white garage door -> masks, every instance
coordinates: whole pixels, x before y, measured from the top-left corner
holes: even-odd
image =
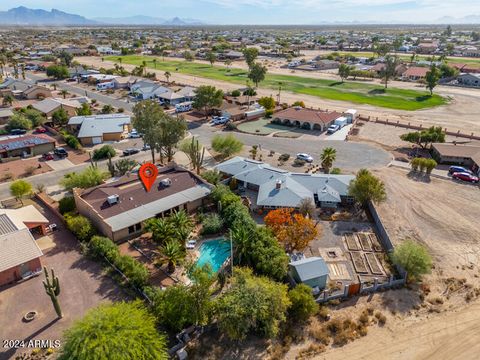
[[[95,146],[97,144],[101,144],[102,142],[102,137],[94,137],[92,138],[92,142]]]

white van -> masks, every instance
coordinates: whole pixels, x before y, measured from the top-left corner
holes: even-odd
[[[186,112],[192,110],[192,102],[185,102],[175,105],[175,112],[178,113]]]

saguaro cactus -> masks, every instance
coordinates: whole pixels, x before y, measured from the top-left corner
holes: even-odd
[[[45,281],[43,281],[46,293],[50,296],[53,305],[58,317],[61,318],[63,317],[61,309],[58,301],[58,297],[60,293],[60,287],[58,278],[55,276],[53,268],[51,270],[51,279],[49,275],[46,267],[44,267]]]

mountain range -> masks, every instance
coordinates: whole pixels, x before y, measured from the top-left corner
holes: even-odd
[[[71,14],[55,9],[48,11],[41,9],[31,9],[21,6],[5,11],[0,11],[0,25],[29,26],[56,26],[79,25],[147,25],[172,26],[203,25],[201,21],[194,19],[184,19],[177,17],[169,19],[146,16],[141,15],[121,18],[101,18],[89,19],[79,15]]]

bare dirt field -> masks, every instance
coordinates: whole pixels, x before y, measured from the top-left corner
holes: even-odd
[[[355,108],[364,116],[378,117],[382,119],[397,120],[419,124],[426,126],[439,125],[450,130],[460,130],[467,133],[480,133],[480,119],[477,115],[480,111],[480,93],[479,89],[458,88],[443,86],[439,86],[434,90],[439,94],[451,99],[449,104],[434,108],[415,111],[392,110],[366,105],[353,104],[341,101],[328,100],[313,96],[282,92],[281,101],[291,103],[300,100],[310,107],[343,111],[349,108]],[[237,84],[176,73],[171,73],[170,81],[193,86],[206,85],[214,85],[226,91],[231,91],[238,88]],[[106,61],[102,62],[101,58],[93,57],[81,57],[76,59],[81,63],[89,66],[100,67],[114,66],[114,62]],[[392,81],[389,86],[408,89],[423,89],[423,85],[408,82]],[[316,73],[300,74],[298,72],[294,75],[317,78],[331,78],[332,74]],[[260,89],[256,92],[261,96],[275,96],[273,89]],[[271,73],[292,74],[289,69],[277,69],[273,67]],[[164,71],[148,69],[157,74],[157,79],[164,79]],[[123,64],[124,69],[131,71],[134,67],[133,65]],[[238,67],[245,66],[237,61]]]

